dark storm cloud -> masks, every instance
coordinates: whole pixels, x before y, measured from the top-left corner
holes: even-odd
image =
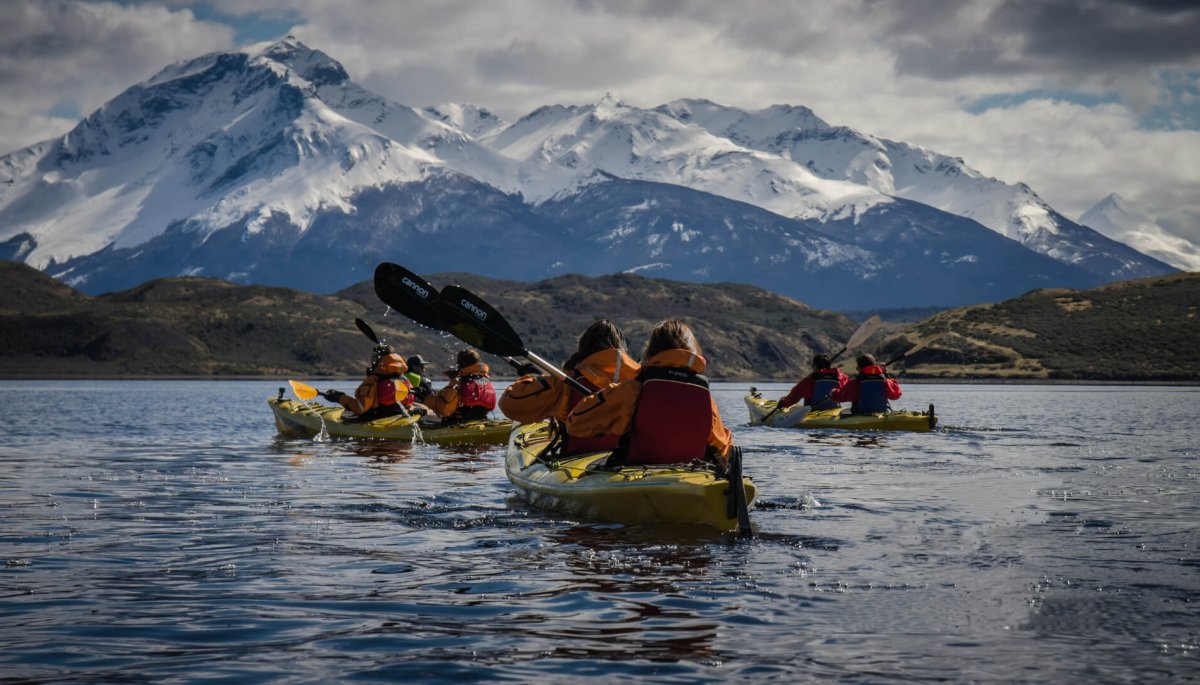
[[[1150,4],[1123,0],[1009,0],[982,14],[979,6],[959,4],[947,8],[946,3],[923,0],[891,8],[904,10],[893,15],[881,36],[896,52],[898,71],[940,79],[949,79],[978,75],[1003,75],[1032,72],[1068,77],[1111,76],[1184,65],[1200,59],[1200,4],[1162,1]]]

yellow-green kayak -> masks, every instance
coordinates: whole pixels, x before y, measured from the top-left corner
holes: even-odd
[[[281,434],[291,437],[312,437],[319,434],[323,423],[329,436],[405,441],[412,441],[417,427],[425,443],[440,444],[471,445],[504,444],[514,424],[511,420],[480,420],[444,425],[437,423],[421,423],[414,427],[420,417],[394,416],[367,422],[342,421],[344,409],[339,406],[326,406],[313,402],[306,403],[279,397],[269,399],[268,403],[274,413],[276,426]]]
[[[897,411],[867,414],[853,414],[848,409],[812,410],[808,407],[795,405],[771,414],[778,402],[751,394],[744,398],[752,424],[761,424],[764,417],[768,417],[765,426],[809,429],[830,428],[852,430],[870,430],[928,432],[936,428],[937,420],[932,403],[927,412]]]
[[[627,466],[612,470],[601,468],[611,452],[598,452],[547,461],[538,459],[549,443],[550,431],[546,421],[514,427],[508,446],[505,465],[507,476],[523,499],[535,506],[584,518],[628,524],[705,524],[723,531],[735,530],[738,524],[736,514],[731,515],[728,498],[729,481],[707,465],[651,466]],[[747,506],[753,505],[756,487],[748,477],[744,477]]]

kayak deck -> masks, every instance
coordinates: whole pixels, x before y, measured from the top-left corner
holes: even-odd
[[[337,406],[327,406],[312,402],[307,403],[277,397],[268,399],[279,433],[289,437],[310,438],[319,434],[323,424],[329,436],[412,442],[418,429],[424,442],[434,444],[477,445],[504,444],[514,423],[508,419],[470,421],[448,425],[419,422],[420,417],[393,416],[367,422],[343,421],[344,408]]]
[[[772,413],[778,402],[753,395],[744,397],[752,424],[761,424],[764,417],[768,417],[765,425],[776,427],[785,427],[805,429],[816,429],[829,428],[851,430],[868,430],[930,432],[937,426],[937,420],[932,403],[927,412],[899,411],[865,414],[853,414],[847,409],[811,410],[807,407],[794,406]]]
[[[728,501],[729,481],[704,465],[629,466],[614,469],[602,468],[611,451],[568,456],[555,460],[540,460],[540,456],[551,440],[547,422],[516,426],[512,432],[507,451],[505,466],[507,476],[523,499],[536,507],[589,519],[629,524],[703,524],[725,531],[737,529],[736,512],[731,516]],[[748,506],[754,502],[755,490],[752,480],[743,477]]]

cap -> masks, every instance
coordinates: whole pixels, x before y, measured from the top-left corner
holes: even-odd
[[[415,355],[406,359],[406,365],[411,368],[418,366],[424,366],[429,363],[419,355]]]

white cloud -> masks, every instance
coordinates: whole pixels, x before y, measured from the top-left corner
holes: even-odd
[[[680,97],[699,97],[751,109],[781,102],[808,106],[827,121],[957,156],[989,176],[1026,183],[1071,218],[1110,192],[1118,192],[1144,207],[1164,208],[1156,217],[1179,234],[1200,241],[1199,145],[1196,130],[1150,131],[1138,129],[1138,116],[1148,107],[1172,101],[1164,89],[1163,71],[1200,73],[1200,43],[1189,38],[1200,25],[1200,10],[1172,3],[976,0],[948,5],[940,0],[729,3],[724,0],[436,0],[389,2],[382,0],[209,0],[204,7],[226,16],[295,18],[295,35],[343,63],[357,82],[413,107],[450,101],[481,104],[510,119],[544,105],[591,102],[610,91],[633,105],[652,106]],[[87,110],[173,60],[225,46],[232,40],[229,29],[193,18],[184,0],[169,0],[173,11],[149,2],[133,6],[60,1],[0,3],[11,18],[13,6],[35,16],[19,33],[49,41],[44,55],[10,73],[8,48],[0,48],[0,103],[22,92],[22,105],[0,105],[0,147],[29,144],[28,133],[64,124],[44,114],[61,100],[79,97]],[[973,115],[964,108],[981,97],[1069,89],[1095,96],[1118,93],[1123,101],[1091,108],[1043,99]],[[50,21],[47,6],[64,15],[97,15],[88,24]],[[41,113],[41,124],[23,124],[27,116]],[[0,44],[9,45],[8,29],[0,28]]]
[[[77,0],[5,0],[0,3],[0,154],[67,132],[79,119],[66,118],[64,110],[87,114],[128,87],[177,60],[232,46],[233,29],[218,23],[197,21],[190,9],[174,11],[154,5],[125,6],[108,2],[81,2]]]

